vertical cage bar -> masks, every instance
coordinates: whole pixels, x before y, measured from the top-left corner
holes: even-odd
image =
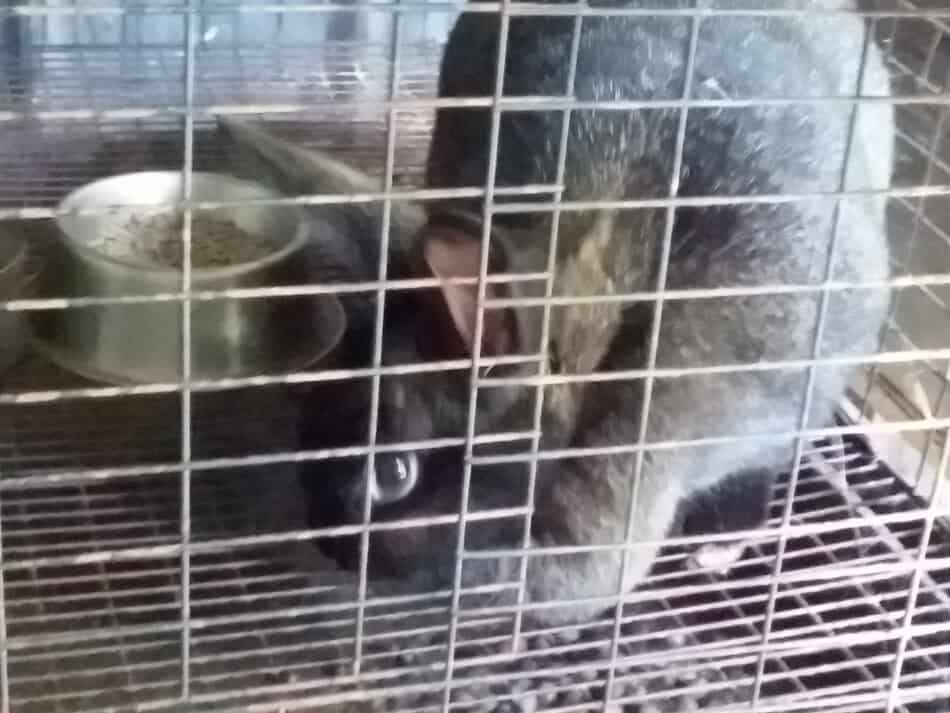
[[[7,12],[0,20],[0,45],[7,69],[6,78],[11,98],[15,102],[28,101],[32,93],[28,85],[29,77],[29,63],[27,59],[27,49],[30,43],[28,34],[29,28],[29,20],[11,11],[17,0],[4,0],[3,7]]]
[[[42,44],[46,45],[50,44],[50,17],[45,13],[41,14],[41,20],[40,35]],[[10,0],[13,4],[17,0]]]
[[[235,67],[237,69],[239,80],[246,81],[250,78],[245,76],[243,59],[241,51],[245,46],[243,39],[244,21],[244,16],[238,5],[232,13],[232,40],[230,49]],[[204,27],[202,27],[201,37],[204,38]]]
[[[192,254],[192,211],[191,207],[194,151],[194,105],[196,50],[198,35],[198,13],[196,5],[201,0],[189,0],[185,38],[186,49],[185,82],[184,149],[182,176],[183,223],[182,228],[182,348],[181,363],[182,379],[181,404],[181,477],[180,535],[182,547],[180,560],[181,578],[181,698],[186,701],[190,695],[190,653],[191,631],[190,588],[191,491],[192,423],[191,368],[192,361],[191,322]]]
[[[799,435],[795,440],[793,463],[789,477],[770,585],[764,620],[761,647],[757,659],[751,705],[754,710],[761,698],[769,645],[778,597],[779,581],[789,537],[788,533],[794,508],[795,495],[801,471],[806,438]],[[855,86],[855,101],[850,107],[840,174],[837,191],[844,192],[847,188],[848,172],[855,135],[855,129],[864,86],[864,78],[869,49],[874,39],[866,25]],[[834,268],[838,242],[841,205],[842,197],[835,197],[833,210],[831,233],[823,283],[827,285],[834,279]],[[820,290],[819,305],[810,358],[816,361],[820,359],[821,345],[827,320],[830,290]],[[799,432],[807,430],[819,364],[814,363],[808,366],[805,389],[798,427]]]
[[[546,273],[543,312],[539,350],[547,356],[550,333],[551,300],[554,290],[559,229],[568,143],[573,112],[572,107],[562,110],[562,128],[559,144],[555,183],[558,187],[554,194],[547,261],[545,268]],[[545,387],[540,383],[536,388],[532,430],[534,434],[531,439],[527,502],[530,511],[526,514],[522,546],[526,551],[530,546],[534,499],[538,472]],[[520,636],[523,623],[523,613],[529,557],[525,555],[520,558],[517,603],[512,638],[512,651],[517,652],[520,646]],[[574,100],[577,67],[584,16],[579,13],[574,17],[567,83],[565,95]],[[549,359],[545,356],[540,365],[541,376],[547,373]]]
[[[83,18],[81,3],[76,2],[72,4],[73,10],[69,17],[70,23],[72,29],[71,44],[75,50],[80,53],[80,58],[82,58],[84,53],[81,37],[81,26]],[[87,73],[83,72],[84,76],[89,76]]]
[[[368,583],[368,563],[370,540],[369,526],[372,518],[372,504],[370,480],[375,464],[381,383],[380,368],[382,363],[383,333],[385,321],[386,289],[383,285],[387,279],[391,221],[393,178],[395,170],[395,149],[397,129],[397,110],[391,106],[387,112],[387,132],[383,202],[382,209],[379,260],[377,268],[377,278],[381,285],[376,292],[376,306],[374,328],[373,369],[368,438],[368,452],[364,475],[365,483],[362,519],[363,529],[360,535],[360,552],[358,598],[353,668],[354,675],[360,674],[365,622],[365,613]],[[398,93],[399,77],[399,67],[401,60],[401,29],[403,13],[396,11],[392,17],[390,74],[389,79],[389,100],[393,100]]]
[[[911,629],[917,608],[917,601],[926,563],[928,547],[938,513],[938,506],[948,474],[948,461],[950,461],[950,429],[944,433],[944,441],[936,479],[926,513],[918,551],[912,573],[905,612],[901,625],[893,671],[888,690],[886,713],[893,713],[898,704],[901,676],[909,642]],[[950,370],[944,375],[950,379]]]
[[[77,64],[80,69],[81,84],[81,88],[78,93],[82,95],[89,107],[95,107],[97,103],[96,98],[96,89],[94,81],[89,81],[93,74],[90,70],[87,60],[87,49],[79,39],[81,23],[80,22],[80,10],[78,5],[73,16],[73,44],[71,48],[76,55]],[[101,136],[102,126],[99,124],[98,129]]]
[[[8,644],[8,634],[6,614],[6,594],[5,563],[3,541],[3,518],[0,516],[0,713],[10,713],[9,659]],[[0,493],[0,512],[2,512],[3,498],[2,490]],[[0,470],[0,478],[4,475]]]
[[[442,713],[449,713],[455,661],[455,653],[458,631],[469,495],[472,474],[478,385],[486,294],[486,279],[490,249],[491,229],[502,109],[500,104],[503,95],[510,20],[510,0],[502,0],[499,16],[499,24],[494,91],[492,96],[489,156],[484,189],[480,261],[477,288],[476,317],[472,345],[472,362],[469,375],[469,398],[464,453],[463,481],[459,507],[459,519],[451,602],[449,633],[447,645]]]
[[[666,210],[660,260],[656,283],[657,294],[651,331],[642,405],[639,416],[640,420],[637,437],[637,445],[646,444],[649,415],[655,378],[653,374],[657,361],[664,300],[676,211],[675,205],[670,205]],[[612,690],[615,678],[623,618],[624,602],[624,582],[632,548],[635,516],[646,453],[646,448],[636,450],[632,488],[627,506],[623,552],[618,583],[618,597],[614,612],[607,678],[604,690],[603,713],[607,713],[611,706]],[[690,15],[690,33],[682,96],[684,103],[679,112],[669,196],[676,199],[679,191],[693,79],[701,20],[701,15]]]
[[[129,19],[127,3],[123,0],[122,9],[120,16],[118,61],[120,70],[120,76],[124,78],[129,76],[132,65],[129,58]]]

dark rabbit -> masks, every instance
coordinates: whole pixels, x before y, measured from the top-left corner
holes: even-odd
[[[635,547],[620,582],[622,555],[617,549],[534,555],[528,566],[526,597],[532,622],[554,624],[586,620],[608,606],[603,598],[641,583],[663,538],[676,527],[677,514],[699,502],[687,533],[703,526],[703,511],[732,477],[750,477],[767,493],[774,474],[790,466],[794,432],[800,425],[822,293],[790,287],[823,283],[836,221],[833,281],[880,281],[889,276],[883,201],[874,195],[835,201],[817,197],[676,209],[665,290],[791,286],[783,292],[665,299],[662,308],[655,367],[670,370],[791,360],[785,368],[669,373],[654,379],[645,439],[661,445],[647,451],[631,528]],[[866,40],[862,19],[848,14],[812,16],[704,16],[698,34],[690,97],[701,100],[738,100],[737,105],[689,108],[677,193],[685,198],[837,192],[847,154],[847,190],[884,189],[891,174],[893,115],[884,101],[859,107],[849,148],[852,102],[811,100],[854,96],[861,75],[864,95],[887,96],[888,82],[877,47]],[[568,201],[664,198],[672,182],[679,111],[670,108],[572,111],[562,196]],[[462,500],[462,448],[377,455],[375,472],[365,478],[362,460],[307,463],[301,474],[313,497],[312,525],[360,523],[367,484],[374,522],[457,514]],[[670,16],[587,17],[583,22],[574,94],[580,100],[679,100],[689,66],[690,17]],[[563,212],[558,233],[554,295],[582,297],[657,290],[666,211],[660,208]],[[636,456],[629,449],[539,462],[530,537],[532,547],[608,545],[624,541]],[[654,303],[616,300],[552,308],[547,372],[566,375],[647,367]],[[641,377],[545,386],[542,449],[593,449],[637,443],[645,382]],[[473,347],[476,287],[448,283],[440,290],[387,295],[383,363],[389,365],[461,356]],[[385,444],[464,436],[468,411],[468,370],[382,377],[376,442]],[[481,230],[479,200],[429,205],[427,222],[414,239],[401,233],[389,259],[396,273],[450,277],[477,275]],[[450,522],[377,531],[370,537],[369,576],[396,578],[415,588],[443,589],[452,585],[456,556],[456,525]],[[566,92],[573,18],[511,18],[504,83],[504,95],[562,95]],[[486,178],[491,116],[487,109],[440,109],[426,178],[432,187],[481,186]],[[501,120],[496,185],[555,183],[562,112],[506,112]],[[462,14],[448,39],[440,77],[441,96],[483,96],[492,94],[499,20],[494,14]],[[886,289],[830,290],[819,354],[823,358],[874,353],[889,304]],[[315,389],[300,433],[306,448],[366,443],[369,382]],[[492,227],[489,272],[543,271],[550,230],[549,212],[496,213]],[[535,353],[539,347],[540,309],[510,306],[486,312],[480,352],[490,357]],[[534,388],[507,385],[478,388],[475,433],[481,435],[531,429]],[[525,505],[528,489],[525,462],[473,466],[468,512]],[[854,367],[841,361],[816,367],[807,428],[825,427]],[[523,518],[469,520],[465,550],[520,548]],[[495,584],[518,577],[517,559],[468,558],[462,572],[464,586]],[[540,295],[540,282],[488,284],[487,299]],[[712,528],[730,530],[763,520],[764,497],[755,496],[744,513]],[[359,563],[358,536],[325,544],[345,567]],[[371,335],[364,331],[348,355],[354,365],[371,362]],[[497,443],[477,446],[475,455],[525,451],[525,442]],[[490,377],[531,375],[531,365],[501,364],[491,368]],[[275,174],[292,170],[271,156]],[[568,606],[548,606],[554,600],[579,600]],[[754,105],[762,99],[803,101]]]

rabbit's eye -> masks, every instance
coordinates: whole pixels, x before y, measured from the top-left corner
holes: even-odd
[[[372,496],[375,503],[381,505],[391,504],[400,500],[407,496],[414,488],[418,478],[418,460],[415,453],[401,453],[399,454],[380,454],[376,457],[374,471],[371,478]]]

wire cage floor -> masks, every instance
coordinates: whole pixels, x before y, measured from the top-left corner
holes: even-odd
[[[392,710],[437,709],[449,595],[372,597],[366,611],[361,676],[352,677],[355,584],[320,563],[304,541],[291,553],[274,535],[301,527],[290,498],[277,498],[262,517],[260,487],[285,495],[292,490],[292,471],[271,468],[261,472],[211,471],[193,478],[190,680],[195,710],[282,710],[275,700],[312,700],[311,711],[337,706]],[[183,710],[174,703],[180,684],[179,479],[164,475],[118,481],[7,489],[3,499],[5,590],[12,709],[20,711]],[[806,453],[795,501],[793,525],[822,524],[821,531],[791,537],[768,656],[762,703],[807,710],[876,711],[873,696],[889,683],[922,523],[911,514],[921,504],[895,474],[875,459],[860,436],[816,442]],[[775,549],[775,537],[753,542],[729,575],[686,569],[684,548],[666,548],[644,588],[628,603],[614,698],[638,711],[726,710],[747,700],[753,679]],[[506,654],[511,615],[462,611],[462,648],[453,682],[452,710],[593,710],[604,685],[612,620],[566,630],[526,632],[522,651]],[[60,443],[68,431],[77,462],[96,462],[97,442],[115,446],[114,458],[170,455],[178,444],[155,436],[174,432],[177,402],[167,400],[122,406],[124,430],[94,418],[114,405],[63,404],[54,423],[37,405],[18,414],[19,419],[44,418],[45,429],[34,422],[27,438],[8,445],[3,461],[48,466],[50,439]],[[950,529],[940,523],[932,532],[901,678],[903,712],[945,711],[950,649]],[[248,425],[232,415],[251,398],[260,409],[260,395],[235,394],[197,410],[202,453],[234,452]],[[780,523],[785,482],[774,493],[771,525]],[[281,434],[280,415],[290,412],[274,398],[271,434]],[[854,523],[870,514],[882,516],[883,524]],[[72,426],[80,419],[93,425],[80,432]],[[868,705],[852,702],[868,694]]]
[[[10,712],[209,711],[442,710],[450,592],[411,596],[383,590],[369,592],[357,651],[358,583],[320,559],[307,536],[291,463],[268,461],[266,455],[293,450],[294,403],[277,387],[193,394],[193,458],[222,460],[220,466],[191,474],[187,649],[182,650],[181,483],[180,473],[148,470],[180,458],[181,407],[176,394],[64,400],[55,391],[91,386],[32,355],[3,378],[0,406],[0,489],[5,647]],[[942,713],[950,709],[950,523],[937,519],[925,547],[926,558],[907,641],[900,637],[924,528],[921,494],[929,493],[925,460],[939,450],[940,435],[921,430],[915,438],[872,434],[815,441],[806,448],[783,571],[766,656],[760,711],[885,712],[895,661],[903,648],[897,712]],[[27,230],[40,245],[54,204],[66,191],[102,175],[141,168],[182,168],[181,116],[184,51],[173,43],[131,48],[105,43],[70,46],[38,43],[0,74],[8,80],[0,101],[0,228]],[[627,599],[609,712],[641,713],[748,709],[761,648],[777,534],[750,542],[743,559],[726,574],[688,569],[684,548],[666,548],[645,586]],[[392,60],[385,46],[326,43],[315,62],[311,46],[218,47],[200,46],[193,109],[196,121],[195,169],[222,169],[225,157],[208,128],[212,115],[228,108],[278,117],[271,125],[288,138],[335,153],[374,174],[383,171],[386,143],[384,112],[365,98],[386,99]],[[612,619],[563,630],[526,631],[513,652],[510,612],[462,608],[449,711],[600,711],[611,661]],[[895,186],[950,186],[950,140],[937,132],[946,104],[950,33],[944,20],[903,18],[879,23],[898,95],[932,98],[900,106]],[[945,357],[881,366],[859,388],[868,412],[884,419],[948,418]],[[950,272],[950,199],[893,198],[890,213],[896,274]],[[904,289],[887,338],[891,349],[948,348],[950,291],[943,285]],[[397,111],[397,183],[418,184],[432,119],[429,109]],[[425,98],[433,92],[440,45],[421,41],[402,48],[397,96]],[[771,526],[779,525],[787,487],[783,480],[773,495]],[[117,477],[108,470],[131,465],[140,472]],[[186,678],[191,703],[179,703]],[[80,469],[101,477],[72,477]]]

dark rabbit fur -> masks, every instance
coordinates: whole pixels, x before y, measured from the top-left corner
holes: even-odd
[[[825,193],[839,190],[853,103],[807,100],[854,96],[864,51],[863,94],[885,96],[889,86],[881,58],[861,19],[850,14],[805,16],[704,16],[698,31],[692,99],[804,99],[802,103],[690,107],[678,191],[682,197]],[[799,428],[808,373],[801,363],[782,368],[665,375],[654,380],[646,434],[648,443],[708,439],[700,445],[652,448],[645,456],[632,539],[650,544],[635,549],[619,583],[622,555],[616,550],[532,556],[526,590],[533,622],[552,624],[586,620],[607,606],[601,597],[638,585],[686,504],[699,503],[682,527],[726,531],[761,523],[772,475],[790,466],[794,431]],[[815,199],[677,208],[665,285],[666,290],[820,284],[825,274],[835,215],[835,200]],[[821,292],[788,290],[783,293],[663,300],[656,365],[666,370],[811,359]],[[563,200],[661,198],[669,195],[679,112],[670,108],[572,111]],[[312,523],[318,527],[361,522],[366,484],[371,488],[374,521],[454,514],[460,508],[463,465],[461,447],[404,455],[379,455],[376,475],[365,479],[361,460],[307,463],[301,473],[313,496]],[[579,100],[679,100],[684,89],[691,25],[689,16],[585,18],[574,93]],[[580,297],[656,290],[666,210],[661,208],[563,212],[559,228],[555,295]],[[540,461],[530,539],[532,547],[602,545],[624,541],[636,454],[623,452]],[[574,374],[645,368],[654,309],[650,301],[612,301],[557,307],[551,313],[548,373]],[[593,448],[637,443],[645,380],[627,378],[600,382],[549,385],[545,390],[542,449]],[[475,286],[446,284],[441,290],[393,292],[386,300],[383,363],[388,365],[459,357],[472,346]],[[391,276],[470,276],[478,273],[480,202],[429,204],[425,224],[417,206],[397,205],[389,264]],[[464,436],[468,404],[468,370],[382,378],[377,441],[383,444]],[[456,560],[456,525],[449,523],[375,532],[370,539],[370,576],[400,579],[416,589],[450,587]],[[505,95],[565,94],[573,18],[512,18],[504,80]],[[489,110],[443,109],[438,112],[427,177],[431,187],[480,186],[485,182],[491,119]],[[555,183],[562,112],[507,112],[501,119],[497,186]],[[832,280],[849,282],[886,280],[888,269],[883,200],[865,196],[840,201]],[[369,179],[233,123],[229,128],[238,148],[252,151],[276,186],[291,193],[363,190]],[[499,17],[463,13],[449,36],[440,75],[441,96],[483,96],[492,94]],[[874,353],[890,299],[884,288],[830,291],[819,357]],[[302,427],[303,446],[310,448],[366,443],[369,381],[314,388]],[[881,102],[859,107],[845,183],[848,190],[885,189],[890,179],[893,121],[891,106]],[[526,212],[494,218],[489,269],[509,272],[544,270],[550,227],[550,214]],[[538,350],[540,309],[507,307],[485,313],[482,355],[530,354]],[[476,434],[530,430],[534,389],[509,385],[478,389]],[[525,505],[528,469],[524,462],[473,466],[468,511]],[[817,367],[807,427],[825,427],[854,367],[838,362]],[[521,547],[524,518],[469,521],[465,549]],[[379,207],[364,210],[349,266],[365,279],[376,277]],[[462,575],[465,586],[498,583],[518,576],[517,559],[467,559]],[[343,358],[361,366],[371,362],[372,320],[355,319]],[[487,285],[487,298],[542,294],[541,282]],[[359,537],[326,545],[343,565],[357,566]],[[490,377],[529,375],[532,367],[508,364],[492,367]],[[476,447],[476,454],[525,451],[521,443]],[[742,478],[751,478],[749,509],[735,508]],[[552,607],[541,603],[584,598],[570,606]],[[719,491],[730,507],[709,507]]]

